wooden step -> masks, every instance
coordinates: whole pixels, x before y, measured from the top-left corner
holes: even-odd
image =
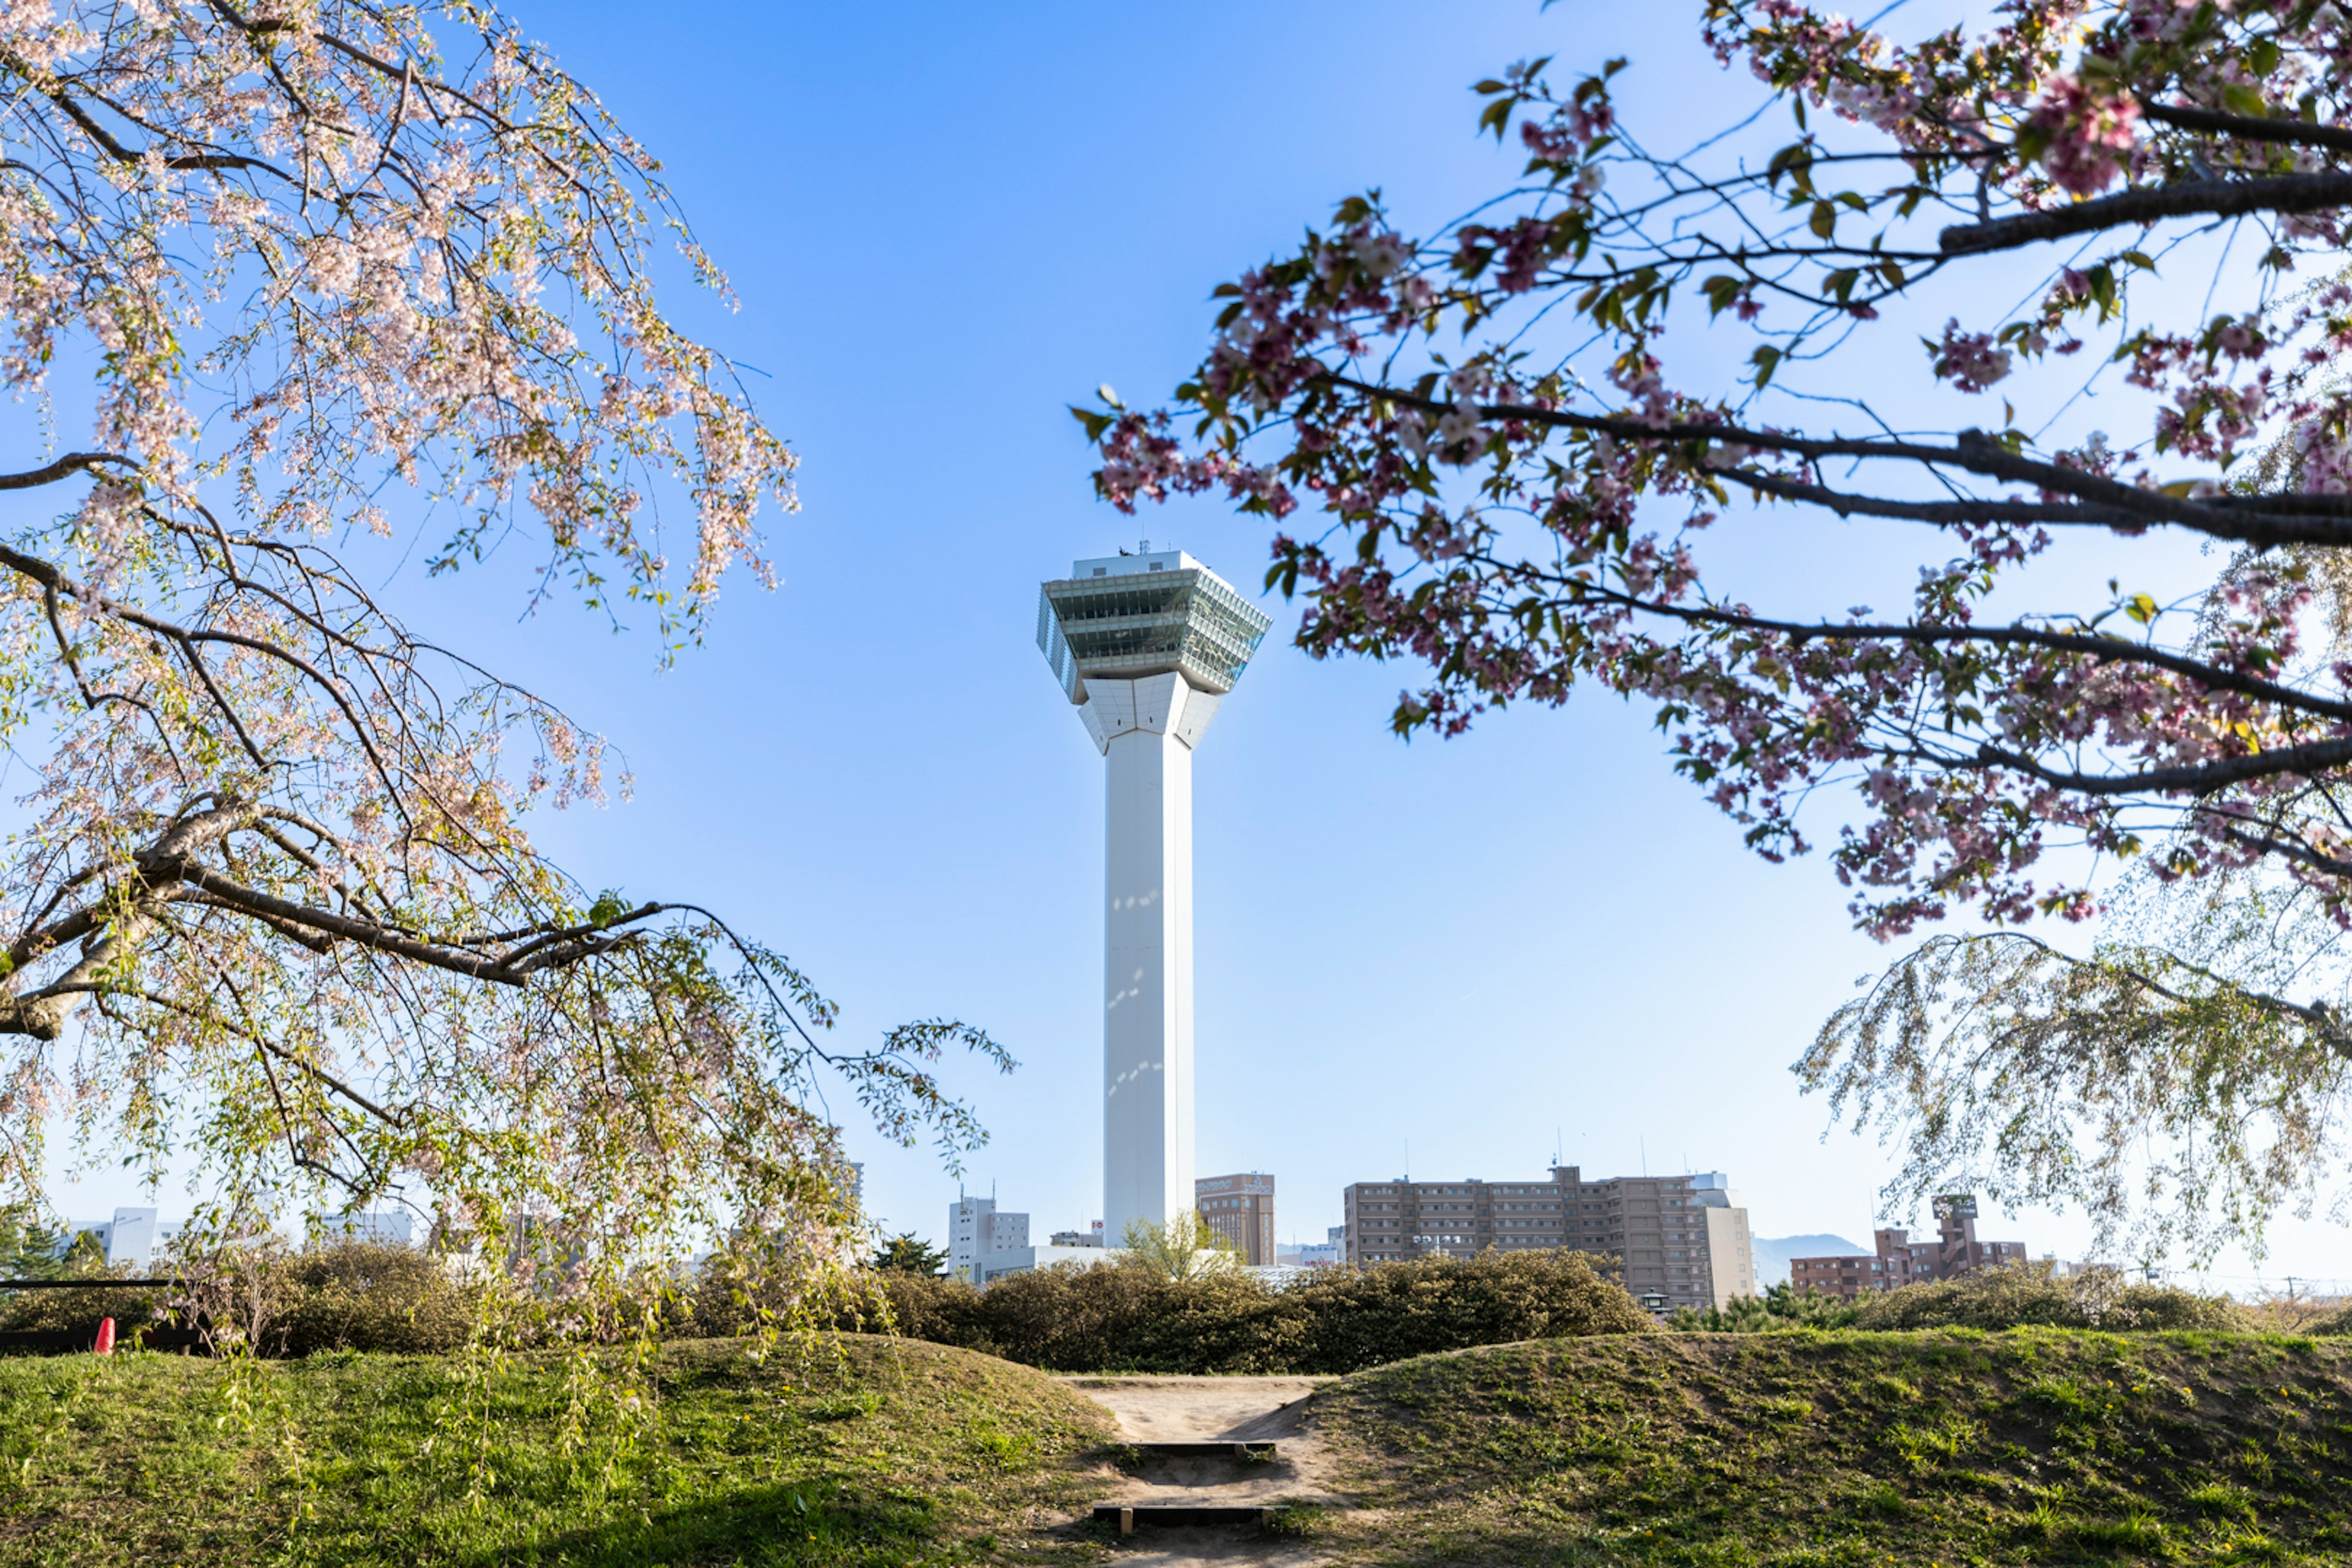
[[[1163,1503],[1097,1504],[1091,1513],[1095,1521],[1115,1523],[1123,1536],[1144,1527],[1164,1528],[1231,1525],[1265,1526],[1286,1510],[1281,1505],[1203,1505]]]
[[[1229,1458],[1236,1459],[1276,1458],[1278,1453],[1277,1444],[1272,1441],[1181,1441],[1177,1442],[1143,1442],[1128,1445],[1148,1458]]]

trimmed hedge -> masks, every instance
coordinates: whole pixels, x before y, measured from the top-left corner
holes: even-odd
[[[1277,1290],[1244,1273],[1173,1282],[1134,1266],[1067,1266],[1005,1277],[980,1291],[960,1281],[885,1270],[866,1277],[881,1300],[845,1314],[841,1328],[886,1331],[1055,1371],[1187,1373],[1342,1373],[1423,1354],[1535,1339],[1652,1331],[1653,1321],[1622,1289],[1580,1253],[1533,1251],[1378,1265],[1366,1270],[1330,1270]]]

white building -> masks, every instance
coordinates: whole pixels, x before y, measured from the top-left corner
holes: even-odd
[[[1693,1199],[1702,1206],[1715,1306],[1726,1307],[1733,1297],[1759,1295],[1748,1215],[1736,1191],[1729,1187],[1727,1173],[1710,1171],[1691,1177]]]
[[[982,1259],[1028,1247],[1028,1215],[1024,1213],[998,1212],[995,1198],[963,1194],[950,1207],[949,1226],[950,1275],[978,1283],[985,1282],[978,1266]]]
[[[127,1264],[142,1271],[152,1267],[157,1244],[177,1232],[178,1226],[162,1227],[158,1222],[158,1209],[152,1207],[117,1207],[110,1221],[91,1220],[68,1223],[61,1240],[67,1247],[82,1234],[90,1234],[104,1250],[105,1262],[110,1266]]]
[[[1135,1220],[1160,1224],[1194,1205],[1192,754],[1272,623],[1222,579],[1182,552],[1143,552],[1076,561],[1069,578],[1043,584],[1038,616],[1038,643],[1107,764],[1105,980],[1104,1221],[1114,1244]]]

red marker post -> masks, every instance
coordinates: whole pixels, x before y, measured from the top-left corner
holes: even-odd
[[[93,1352],[100,1356],[107,1356],[112,1353],[115,1342],[115,1323],[111,1316],[104,1319],[100,1326]]]

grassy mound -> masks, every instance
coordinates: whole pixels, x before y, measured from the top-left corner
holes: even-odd
[[[1383,1561],[1780,1568],[1829,1564],[2339,1563],[2352,1558],[2352,1345],[2249,1333],[2111,1334],[2023,1329],[2019,1331],[1645,1336],[1507,1346],[1423,1359],[1354,1375],[1317,1396],[1349,1489],[1381,1513],[1332,1515],[1318,1526],[1334,1548]]]
[[[240,1377],[219,1364],[164,1355],[0,1361],[0,1563],[79,1567],[172,1563],[360,1564],[900,1563],[974,1561],[992,1555],[992,1531],[1027,1529],[1039,1507],[1066,1517],[1094,1495],[1075,1458],[1113,1431],[1102,1409],[1030,1369],[943,1347],[853,1337],[812,1366],[751,1359],[743,1341],[666,1347],[652,1367],[655,1399],[620,1410],[568,1384],[562,1360],[534,1356],[490,1372],[462,1360],[334,1353],[250,1366]]]

